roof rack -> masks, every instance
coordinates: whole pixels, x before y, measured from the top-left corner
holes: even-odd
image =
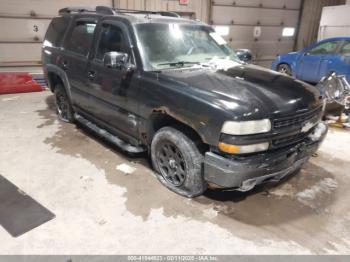
[[[152,11],[140,10],[120,9],[116,9],[106,6],[96,6],[95,10],[89,7],[67,7],[59,10],[59,14],[61,15],[69,13],[84,13],[84,12],[100,14],[107,15],[115,15],[119,13],[121,14],[126,13],[133,14],[158,15],[171,17],[175,17],[179,18],[181,16],[180,15],[174,12],[164,11]]]

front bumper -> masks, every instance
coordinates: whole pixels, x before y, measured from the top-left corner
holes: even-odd
[[[228,159],[212,152],[206,152],[204,164],[204,179],[208,182],[224,188],[233,188],[239,191],[249,191],[259,184],[267,182],[275,182],[280,180],[300,168],[309,158],[312,154],[316,152],[320,144],[323,140],[328,130],[327,126],[321,122],[310,135],[302,142],[290,147],[281,149],[273,152],[268,152],[251,156]]]

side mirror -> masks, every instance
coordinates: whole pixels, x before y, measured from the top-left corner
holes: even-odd
[[[248,63],[252,62],[252,58],[253,56],[251,50],[247,49],[238,49],[236,50],[235,51],[235,52],[238,58],[242,61]]]
[[[128,58],[128,54],[119,52],[108,52],[104,54],[103,59],[103,63],[105,67],[110,68],[119,68],[119,69],[127,63]]]

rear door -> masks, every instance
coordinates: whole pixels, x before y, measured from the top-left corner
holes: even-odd
[[[93,105],[90,98],[91,93],[87,87],[87,74],[88,58],[91,46],[93,41],[95,29],[97,22],[94,18],[77,18],[74,22],[67,36],[63,46],[65,52],[59,59],[58,65],[66,72],[70,83],[72,100],[74,105],[85,111],[93,111]]]
[[[344,42],[340,49],[339,53],[341,61],[339,64],[339,69],[340,73],[346,75],[348,81],[350,82],[350,40],[346,40],[348,41],[344,41]]]
[[[309,82],[318,82],[326,73],[328,66],[328,64],[333,55],[335,55],[337,48],[341,41],[326,41],[328,42],[323,42],[315,46],[308,50],[303,54],[298,62],[297,67],[296,74],[298,79]]]

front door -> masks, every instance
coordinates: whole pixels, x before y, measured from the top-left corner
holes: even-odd
[[[305,52],[302,56],[298,62],[297,69],[297,78],[309,82],[318,82],[324,75],[325,66],[329,64],[329,59],[334,55],[340,41],[326,41],[328,42],[323,42],[313,47]]]
[[[134,62],[128,32],[126,27],[123,23],[115,21],[105,22],[101,23],[98,30],[98,40],[94,50],[94,55],[91,60],[88,70],[89,80],[89,88],[94,93],[94,97],[97,108],[94,113],[95,116],[114,129],[120,131],[122,137],[129,140],[132,144],[132,138],[137,138],[138,134],[138,117],[136,116],[137,108],[137,102],[134,98],[137,91],[137,81],[132,73],[128,73],[122,68],[109,68],[105,66],[103,59],[105,54],[109,52],[116,52],[128,54],[130,64]]]

